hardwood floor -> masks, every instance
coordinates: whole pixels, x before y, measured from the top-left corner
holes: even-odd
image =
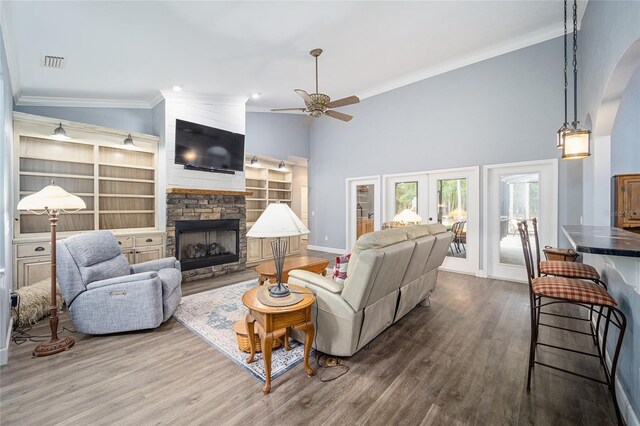
[[[531,394],[526,393],[526,368],[529,334],[529,315],[526,285],[442,272],[429,307],[418,307],[375,339],[365,348],[344,362],[351,368],[348,373],[335,381],[324,383],[317,376],[308,378],[301,364],[272,382],[272,393],[263,397],[260,383],[173,318],[155,330],[106,336],[74,335],[77,343],[70,351],[47,358],[32,359],[30,353],[35,343],[11,344],[8,364],[0,369],[0,420],[2,424],[125,425],[164,424],[418,424],[426,425],[473,424],[599,425],[616,423],[610,397],[605,386],[539,367],[535,369]],[[540,358],[593,374],[598,368],[597,361],[583,360],[577,356],[554,355],[552,350],[539,349]],[[186,294],[256,277],[255,272],[244,272],[184,286]],[[588,338],[554,333],[584,349],[594,349]],[[48,328],[45,320],[32,329],[33,334],[46,334]],[[67,312],[62,315],[61,326],[73,327]],[[553,342],[549,330],[542,328],[542,339]],[[335,370],[322,370],[324,378]]]

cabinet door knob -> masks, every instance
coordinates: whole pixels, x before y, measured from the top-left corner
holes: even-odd
[[[120,241],[118,241],[118,244],[120,245],[123,243]]]
[[[149,243],[153,241],[152,238],[147,238],[146,241],[147,242]]]
[[[40,252],[45,250],[45,248],[41,246],[39,246],[35,248],[35,250],[36,252]]]

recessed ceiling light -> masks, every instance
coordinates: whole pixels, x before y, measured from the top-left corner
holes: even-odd
[[[257,99],[262,95],[259,93],[253,93],[251,96],[252,99]]]
[[[172,88],[173,91],[178,92],[182,91],[182,87],[178,85],[174,85]]]

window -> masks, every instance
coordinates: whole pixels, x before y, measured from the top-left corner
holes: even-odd
[[[395,215],[406,209],[408,209],[416,213],[418,209],[418,203],[417,199],[418,195],[418,181],[414,181],[410,182],[399,182],[395,184]]]

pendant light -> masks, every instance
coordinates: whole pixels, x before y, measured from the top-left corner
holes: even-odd
[[[568,96],[567,92],[568,88],[567,69],[567,0],[564,0],[564,120],[563,124],[557,132],[556,148],[562,149],[564,138],[564,133],[569,130],[568,117]]]
[[[583,159],[590,156],[590,139],[591,131],[587,129],[583,129],[579,128],[579,124],[577,110],[577,81],[578,77],[577,66],[577,1],[574,0],[573,7],[573,57],[574,79],[574,120],[571,127],[563,136],[562,155],[562,159]]]

